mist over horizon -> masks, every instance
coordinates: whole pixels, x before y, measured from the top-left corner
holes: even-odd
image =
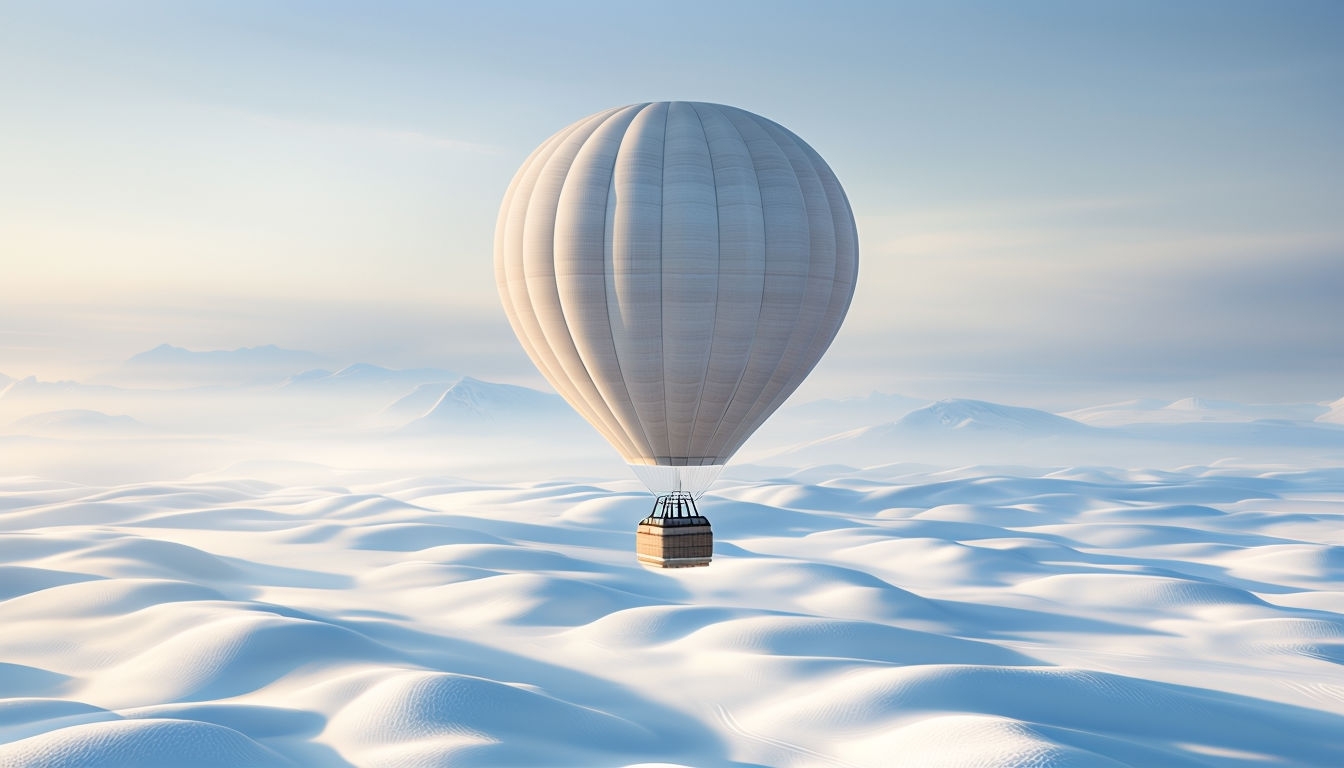
[[[887,352],[892,334],[845,328],[828,354],[790,402],[866,395],[873,392],[913,395],[930,399],[969,397],[1054,410],[1066,410],[1134,398],[1200,397],[1264,403],[1330,402],[1342,395],[1329,342],[1316,342],[1320,358],[1301,356],[1277,367],[1271,355],[1239,357],[1210,371],[1195,351],[1182,360],[1134,345],[1128,349],[1074,349],[1042,343],[1013,355],[1006,348],[963,354],[926,352],[924,357],[894,361]],[[12,378],[95,381],[131,357],[164,344],[198,352],[223,351],[272,345],[312,354],[330,367],[366,363],[392,368],[446,367],[494,380],[550,389],[522,352],[503,318],[465,314],[440,307],[405,308],[334,304],[315,309],[285,332],[264,312],[242,316],[235,310],[195,310],[196,321],[171,334],[137,327],[159,314],[142,310],[103,313],[88,305],[66,311],[50,333],[16,332],[6,334],[13,341],[0,372]],[[950,349],[977,346],[977,339],[968,336]],[[89,326],[75,332],[72,318],[84,318]],[[199,344],[180,341],[183,336],[212,340]]]
[[[126,482],[218,472],[241,462],[258,469],[270,462],[341,466],[411,473],[464,472],[477,478],[522,478],[534,472],[579,474],[616,479],[630,476],[615,453],[571,407],[541,382],[488,377],[463,366],[389,367],[272,345],[201,351],[162,343],[102,369],[84,380],[51,380],[0,373],[0,445],[11,453],[8,471],[83,482]],[[826,397],[802,390],[784,404],[728,463],[730,473],[759,465],[867,467],[903,463],[925,466],[1001,465],[1175,468],[1190,465],[1257,466],[1268,462],[1324,467],[1344,461],[1344,397],[1284,403],[1246,402],[1204,397],[1130,397],[1039,409],[1017,400],[935,396],[876,390]]]
[[[0,34],[0,376],[0,766],[7,768],[440,768],[445,765],[628,768],[1341,767],[1344,753],[1344,1],[982,0],[431,2],[45,0],[6,4]]]

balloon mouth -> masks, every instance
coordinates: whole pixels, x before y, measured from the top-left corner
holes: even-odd
[[[630,464],[631,469],[654,496],[664,496],[677,492],[686,493],[698,500],[718,478],[724,467],[723,463],[718,464],[656,465]]]

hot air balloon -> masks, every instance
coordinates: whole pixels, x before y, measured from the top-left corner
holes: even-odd
[[[857,232],[848,199],[831,169],[809,145],[779,124],[738,108],[701,102],[650,102],[614,108],[584,118],[554,134],[529,156],[512,180],[501,206],[495,236],[495,275],[504,310],[526,353],[555,390],[609,441],[656,497],[654,509],[636,530],[639,562],[660,567],[707,565],[712,554],[712,529],[694,504],[742,444],[804,380],[837,334],[854,293],[858,259]]]

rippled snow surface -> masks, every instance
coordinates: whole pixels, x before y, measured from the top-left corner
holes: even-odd
[[[490,485],[440,478],[304,487],[237,478],[97,487],[21,478],[0,480],[0,767],[13,768],[200,766],[983,766],[1344,766],[1344,471],[1194,469],[1163,473],[1089,469],[1008,472],[983,467],[928,474],[900,468],[721,482],[700,506],[715,524],[716,557],[710,568],[652,572],[633,561],[633,527],[650,503],[627,482]]]

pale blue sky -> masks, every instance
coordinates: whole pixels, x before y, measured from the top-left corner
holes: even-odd
[[[494,293],[490,250],[498,201],[518,164],[550,133],[601,108],[650,99],[694,99],[734,104],[779,121],[809,141],[837,171],[859,215],[861,281],[848,324],[803,394],[902,392],[932,397],[969,396],[1062,407],[1117,396],[1208,396],[1270,401],[1344,396],[1344,9],[1344,2],[618,3],[167,2],[6,2],[0,11],[0,374],[75,377],[162,342],[200,349],[275,344],[394,366],[437,365],[488,378],[538,382],[508,331]]]

